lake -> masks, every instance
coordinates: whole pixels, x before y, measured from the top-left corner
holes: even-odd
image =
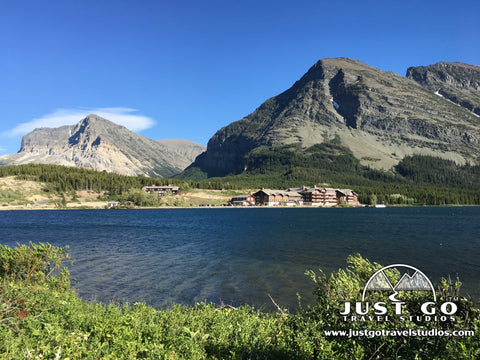
[[[99,210],[0,211],[0,243],[15,247],[15,243],[46,242],[59,246],[69,245],[74,263],[70,272],[76,280],[74,286],[82,298],[103,301],[142,301],[159,308],[175,303],[188,304],[203,301],[236,305],[247,303],[266,310],[273,309],[268,293],[280,305],[294,310],[298,303],[296,293],[300,293],[303,304],[312,304],[313,283],[303,274],[308,269],[316,270],[320,268],[328,273],[346,265],[345,259],[351,254],[359,253],[370,260],[386,265],[397,263],[409,264],[421,269],[436,285],[442,277],[459,275],[463,284],[461,294],[480,298],[480,207],[393,207],[385,209],[365,208],[267,208],[243,209],[239,208]]]

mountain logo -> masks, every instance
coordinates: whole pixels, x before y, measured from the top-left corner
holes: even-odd
[[[435,290],[431,282],[425,274],[420,270],[412,266],[404,264],[393,264],[382,268],[374,273],[367,282],[363,290],[362,297],[362,301],[357,301],[353,303],[349,301],[345,302],[343,308],[339,309],[344,321],[390,321],[390,316],[397,316],[400,321],[405,321],[408,319],[415,322],[446,321],[456,321],[454,314],[459,310],[457,304],[452,301],[437,303],[437,299]],[[418,315],[404,314],[405,307],[408,303],[396,298],[400,291],[425,291],[431,293],[431,299],[418,305]],[[372,304],[365,300],[368,291],[390,291],[392,294],[387,297],[391,301],[390,306],[388,306],[386,301],[378,301]],[[397,269],[401,275],[398,281],[393,281],[388,271],[390,269]],[[416,306],[414,303],[410,302],[408,306]]]
[[[362,295],[362,301],[364,303],[367,291],[382,290],[389,290],[394,292],[389,298],[393,301],[400,301],[395,297],[398,293],[398,291],[431,291],[434,301],[436,301],[436,295],[435,290],[431,282],[423,272],[412,266],[404,264],[393,264],[382,268],[376,272],[370,277],[365,286]],[[395,268],[403,274],[399,281],[394,285],[388,278],[384,270],[393,269]]]

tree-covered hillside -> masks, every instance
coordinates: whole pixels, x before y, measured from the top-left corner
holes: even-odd
[[[24,180],[30,180],[48,183],[48,191],[52,191],[61,193],[74,190],[89,190],[99,192],[104,191],[114,195],[119,195],[132,188],[141,188],[147,185],[176,185],[183,189],[187,190],[192,188],[215,189],[228,188],[229,185],[213,180],[204,181],[200,182],[187,180],[159,178],[128,176],[120,175],[103,171],[101,172],[83,168],[62,166],[58,165],[32,164],[0,167],[0,177],[11,176],[15,176],[19,179]]]
[[[445,205],[450,204],[480,204],[480,166],[465,165],[461,166],[451,161],[429,156],[407,156],[391,171],[376,170],[361,164],[348,149],[341,145],[337,138],[327,143],[319,144],[303,150],[300,145],[293,145],[277,148],[260,147],[250,152],[244,159],[244,170],[239,173],[233,173],[225,177],[208,179],[248,188],[284,188],[315,184],[320,186],[324,184],[335,187],[345,187],[354,189],[359,193],[360,201],[366,204],[382,203],[395,204]],[[181,176],[192,179],[206,178],[199,168],[191,168]]]
[[[337,140],[321,144],[305,149],[293,145],[275,149],[263,147],[254,150],[245,158],[245,171],[219,178],[205,178],[199,181],[188,179],[174,179],[122,176],[117,174],[72,167],[32,164],[0,168],[0,177],[15,176],[23,180],[32,180],[47,183],[48,191],[60,193],[75,190],[89,190],[117,195],[123,194],[132,188],[139,189],[146,185],[177,185],[184,191],[191,189],[242,189],[275,188],[282,189],[306,185],[329,186],[341,188],[350,188],[358,193],[360,202],[364,204],[383,203],[393,205],[480,205],[480,166],[465,165],[461,166],[451,161],[427,156],[411,156],[404,159],[391,171],[381,171],[364,166],[346,149]],[[197,180],[202,173],[199,169],[191,168],[189,174]]]

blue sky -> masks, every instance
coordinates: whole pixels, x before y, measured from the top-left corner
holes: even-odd
[[[0,155],[18,151],[22,135],[34,127],[49,126],[78,122],[85,113],[97,112],[151,139],[183,138],[204,144],[220,128],[249,114],[267,99],[287,89],[319,59],[343,56],[354,58],[381,69],[404,75],[409,66],[427,65],[442,61],[457,61],[480,65],[480,48],[479,1],[361,1],[234,1],[226,0],[210,1],[160,0],[156,1],[64,0],[59,1],[1,0],[0,6]]]

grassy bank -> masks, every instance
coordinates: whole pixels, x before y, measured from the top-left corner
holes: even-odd
[[[119,195],[113,195],[105,196],[105,191],[85,190],[71,190],[63,192],[53,191],[50,184],[29,180],[22,180],[14,176],[0,177],[0,210],[33,209],[104,209],[108,201],[119,199],[123,204],[127,201],[132,201],[136,207],[192,207],[210,205],[221,206],[227,204],[231,197],[235,195],[252,192],[254,190],[248,189],[243,192],[239,190],[220,190],[191,188],[176,196],[169,195],[159,198],[154,194],[147,194],[140,189],[132,188]]]
[[[67,266],[69,259],[67,249],[54,247],[47,244],[32,245],[13,248],[2,246],[0,250],[0,357],[4,359],[272,359],[477,359],[480,354],[479,310],[467,299],[459,299],[456,321],[416,323],[396,320],[392,313],[392,322],[345,323],[338,314],[339,308],[345,301],[359,301],[360,292],[369,276],[381,267],[357,255],[348,258],[348,269],[339,271],[327,277],[321,273],[307,272],[313,281],[312,288],[317,296],[318,304],[293,314],[279,307],[277,313],[265,313],[248,306],[234,308],[229,306],[217,307],[211,304],[198,304],[194,306],[175,305],[165,310],[157,310],[142,303],[128,304],[101,304],[82,301],[70,288],[70,279]],[[323,330],[340,330],[349,328],[377,330],[384,329],[412,329],[475,330],[475,336],[455,337],[367,337],[351,338],[325,336]],[[437,294],[440,301],[457,294],[459,284],[443,282]],[[422,296],[410,291],[403,297],[407,314],[414,315],[414,308]],[[388,301],[387,294],[375,293],[375,301]],[[400,277],[398,273],[392,272],[389,276]]]

